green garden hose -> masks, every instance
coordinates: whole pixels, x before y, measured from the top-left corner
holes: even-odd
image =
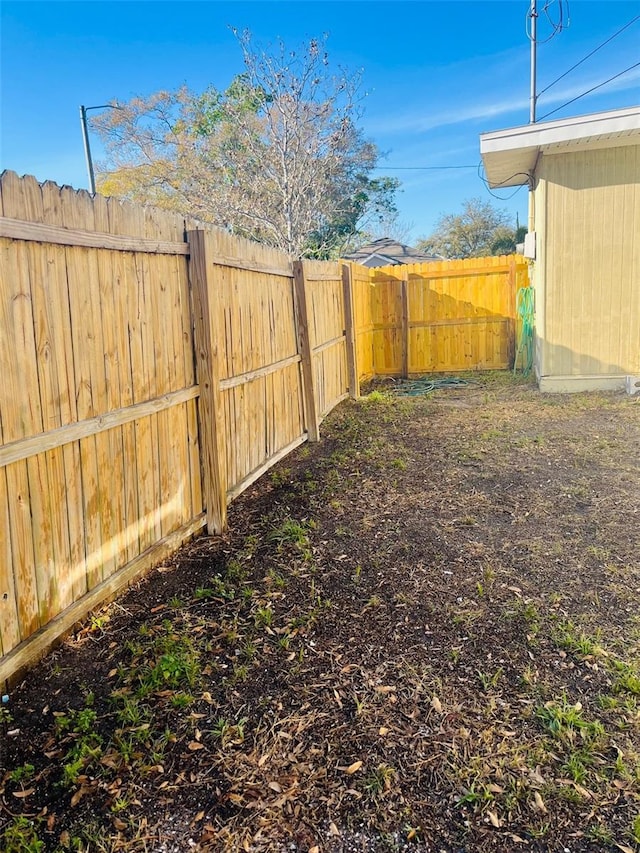
[[[519,320],[519,339],[514,364],[514,376],[520,359],[521,369],[524,376],[528,376],[532,369],[534,357],[534,289],[530,287],[518,288],[516,295],[516,313]]]
[[[446,377],[442,378],[423,378],[408,380],[402,380],[392,389],[395,394],[399,396],[407,396],[412,397],[425,395],[437,390],[454,388],[467,386],[474,383],[470,380],[454,377]]]

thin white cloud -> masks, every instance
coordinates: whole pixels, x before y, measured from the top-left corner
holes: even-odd
[[[530,101],[526,95],[517,97],[510,97],[489,101],[476,102],[429,114],[423,107],[416,107],[411,111],[395,116],[391,114],[387,116],[384,128],[385,133],[391,134],[410,132],[423,132],[470,121],[488,120],[517,111],[525,111]],[[539,112],[545,113],[550,108],[575,98],[603,81],[602,76],[545,95],[539,102]],[[623,76],[595,91],[593,97],[598,94],[636,90],[636,101],[640,94],[638,83],[640,79],[640,69],[634,69]]]

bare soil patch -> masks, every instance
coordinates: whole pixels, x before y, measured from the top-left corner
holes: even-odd
[[[542,397],[534,387],[503,374],[477,378],[472,385],[412,399],[390,396],[386,385],[358,403],[346,402],[324,423],[322,443],[301,448],[231,505],[229,534],[222,539],[199,538],[116,602],[93,617],[14,689],[0,719],[0,848],[11,853],[47,851],[427,851],[640,851],[640,533],[639,514],[640,407],[619,393]]]

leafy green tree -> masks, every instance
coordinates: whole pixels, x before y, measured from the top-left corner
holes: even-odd
[[[464,201],[462,214],[446,214],[439,219],[433,234],[417,243],[420,251],[442,255],[446,258],[465,258],[510,253],[515,251],[516,241],[516,232],[509,224],[509,217],[507,213],[496,208],[490,203],[477,198]]]
[[[273,53],[254,49],[249,34],[237,34],[246,69],[222,92],[212,87],[198,94],[184,87],[172,92],[160,91],[146,98],[135,98],[93,120],[106,146],[107,160],[100,172],[98,185],[101,192],[173,209],[277,247],[294,256],[328,257],[334,254],[372,217],[384,217],[395,211],[394,198],[398,183],[395,179],[371,176],[380,154],[358,127],[360,76],[341,71],[332,75],[323,42],[313,38],[300,52],[287,50],[281,42]]]

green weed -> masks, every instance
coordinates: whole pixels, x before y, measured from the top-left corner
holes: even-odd
[[[370,796],[375,797],[383,792],[391,789],[396,777],[396,770],[388,764],[381,763],[369,774],[365,778],[363,782],[363,786],[365,790]]]
[[[34,823],[23,816],[15,816],[9,825],[5,828],[4,835],[4,853],[40,853],[44,847],[44,843],[39,837]]]
[[[22,784],[28,782],[33,776],[35,772],[35,768],[32,764],[26,763],[9,772],[9,779],[16,784]]]
[[[559,703],[549,702],[536,710],[535,715],[543,729],[556,738],[562,741],[572,743],[579,732],[584,742],[595,742],[602,738],[605,732],[604,727],[600,721],[588,721],[583,717],[580,702],[574,705],[568,704],[564,699]]]

